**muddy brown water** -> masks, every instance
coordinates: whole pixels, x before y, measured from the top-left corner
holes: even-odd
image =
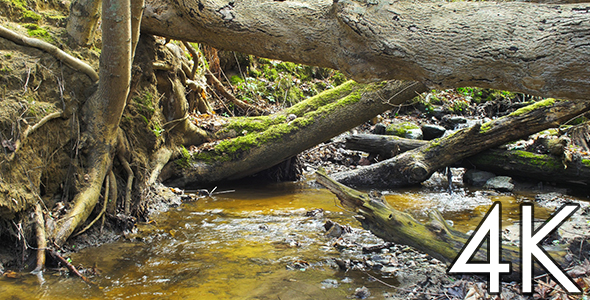
[[[18,279],[0,278],[0,298],[5,299],[321,299],[345,299],[353,294],[355,289],[364,286],[369,288],[373,299],[382,299],[384,293],[392,289],[369,278],[369,274],[359,271],[342,272],[326,264],[330,259],[350,255],[333,248],[324,233],[323,224],[328,219],[355,227],[360,225],[352,218],[353,213],[342,210],[331,192],[305,182],[249,186],[236,186],[234,192],[185,203],[157,216],[150,224],[139,225],[138,233],[127,239],[93,248],[86,248],[70,257],[76,265],[97,266],[101,274],[93,278],[97,286],[87,285],[78,278],[62,276],[54,272],[45,272],[41,282],[35,275],[25,275]],[[529,196],[489,196],[480,191],[472,192],[460,191],[450,195],[441,191],[422,188],[385,193],[385,197],[396,209],[413,211],[419,218],[423,209],[438,208],[460,230],[466,231],[475,228],[493,201],[503,201],[504,222],[511,223],[517,218],[519,203]],[[365,244],[378,244],[380,240],[367,233],[358,239]],[[319,208],[325,210],[324,217],[307,217],[305,212]],[[550,213],[538,207],[535,216],[545,219]],[[396,279],[371,274],[390,284],[396,285]]]

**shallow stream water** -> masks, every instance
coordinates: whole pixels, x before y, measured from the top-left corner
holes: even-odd
[[[222,194],[185,203],[157,216],[152,222],[138,226],[138,233],[129,238],[94,248],[87,248],[70,256],[75,264],[87,267],[96,266],[101,275],[93,277],[96,286],[87,285],[79,279],[45,272],[42,283],[34,275],[26,275],[18,279],[0,278],[0,294],[2,299],[270,299],[345,299],[353,294],[355,289],[365,285],[371,291],[372,299],[381,299],[390,288],[369,278],[375,276],[394,286],[397,279],[358,271],[343,272],[327,263],[333,258],[352,256],[356,254],[341,252],[331,245],[323,227],[327,219],[355,227],[360,225],[352,218],[353,213],[340,209],[335,196],[326,190],[305,182],[262,185],[234,186],[235,192]],[[385,193],[385,197],[396,209],[412,211],[420,218],[422,210],[433,208],[440,209],[445,217],[453,221],[456,228],[465,231],[475,228],[493,201],[502,201],[505,223],[512,223],[519,211],[517,205],[528,196],[490,196],[481,191],[471,192],[460,190],[451,195],[442,191],[424,188]],[[381,240],[365,232],[357,240],[367,244],[379,244]],[[320,217],[307,216],[305,212],[320,208],[325,211]],[[539,208],[535,215],[539,218],[547,218],[548,212]]]

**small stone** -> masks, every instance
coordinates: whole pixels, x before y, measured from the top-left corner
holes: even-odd
[[[495,177],[495,174],[489,172],[478,170],[472,169],[468,169],[463,176],[463,180],[464,184],[471,185],[471,186],[480,187],[486,184],[487,181],[492,178]]]
[[[355,297],[358,299],[365,299],[369,297],[370,297],[371,294],[369,290],[365,286],[355,289],[354,296]]]
[[[423,139],[426,140],[432,140],[443,136],[446,130],[445,128],[441,126],[428,124],[425,124],[421,126],[421,130],[423,134]]]
[[[484,188],[489,189],[493,189],[502,192],[510,192],[514,190],[514,185],[512,182],[512,178],[507,176],[497,176],[488,180],[484,186]]]

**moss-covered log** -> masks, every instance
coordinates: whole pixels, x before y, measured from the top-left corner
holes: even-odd
[[[369,166],[351,171],[334,174],[333,178],[344,184],[359,186],[385,187],[389,188],[417,184],[427,179],[437,170],[443,167],[451,165],[460,160],[474,155],[480,152],[529,135],[545,129],[558,126],[560,122],[566,121],[580,114],[590,110],[590,103],[586,102],[573,103],[548,99],[517,110],[509,115],[487,123],[460,130],[446,137],[433,140],[421,147]]]
[[[439,212],[434,210],[429,213],[429,223],[421,223],[408,213],[397,211],[382,199],[376,198],[348,187],[337,182],[319,170],[316,178],[317,182],[323,185],[336,195],[342,204],[346,207],[355,210],[359,215],[355,217],[363,227],[382,239],[399,244],[411,246],[448,264],[455,259],[467,241],[469,236],[450,227]],[[521,270],[519,247],[508,245],[502,245],[502,260],[512,262],[512,271],[511,278],[517,278]],[[565,248],[554,247],[545,249],[559,265],[565,266]],[[487,257],[487,243],[484,243],[472,259],[485,261]],[[540,267],[535,264],[535,268]],[[536,269],[537,273],[541,271]]]
[[[461,163],[467,167],[474,166],[478,169],[488,171],[500,175],[504,175],[525,177],[537,180],[569,184],[590,185],[590,160],[575,156],[570,160],[568,160],[548,154],[538,154],[520,150],[491,149],[468,158]]]
[[[192,154],[185,152],[184,157],[168,164],[162,172],[162,179],[170,179],[167,184],[181,186],[210,183],[241,178],[269,168],[313,146],[323,142],[391,108],[391,104],[398,104],[415,97],[416,94],[427,90],[423,85],[413,82],[393,81],[374,84],[360,84],[350,81],[334,89],[323,92],[286,110],[279,115],[241,119],[227,126],[228,130],[240,133],[246,131],[245,135],[219,142],[212,149]]]
[[[497,148],[484,151],[456,163],[451,166],[460,166],[492,172],[499,175],[515,176],[537,180],[569,184],[590,185],[590,160],[575,155],[570,161],[550,154],[538,154],[521,150],[508,150],[501,148]],[[367,134],[354,134],[346,137],[346,145],[347,149],[379,154],[379,158],[386,159],[391,157],[392,153],[397,154],[412,150],[428,144],[429,141],[408,139],[394,136]]]

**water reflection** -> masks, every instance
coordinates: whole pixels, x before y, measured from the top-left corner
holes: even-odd
[[[324,189],[313,187],[305,183],[283,183],[261,187],[238,187],[235,192],[187,203],[155,218],[153,223],[139,225],[139,233],[131,239],[84,250],[72,256],[73,261],[86,267],[96,265],[102,274],[94,278],[97,286],[89,286],[77,278],[45,274],[45,282],[40,285],[35,276],[25,276],[19,279],[0,278],[0,294],[6,299],[277,299],[342,299],[350,296],[356,288],[363,286],[371,288],[376,299],[390,288],[371,280],[367,274],[359,271],[342,272],[329,265],[330,258],[357,255],[353,253],[341,253],[329,244],[323,228],[326,219],[358,227],[351,213],[338,208],[333,195]],[[424,209],[437,208],[461,230],[466,231],[475,227],[493,201],[503,201],[506,219],[516,219],[521,196],[489,196],[481,192],[461,192],[450,195],[444,193],[420,190],[385,193],[385,199],[398,209],[412,211],[419,215]],[[306,211],[318,208],[325,210],[323,217],[306,216]],[[369,234],[362,237],[366,243],[379,243],[378,239]],[[536,217],[546,218],[547,211]],[[395,284],[395,279],[389,279],[389,283]]]

